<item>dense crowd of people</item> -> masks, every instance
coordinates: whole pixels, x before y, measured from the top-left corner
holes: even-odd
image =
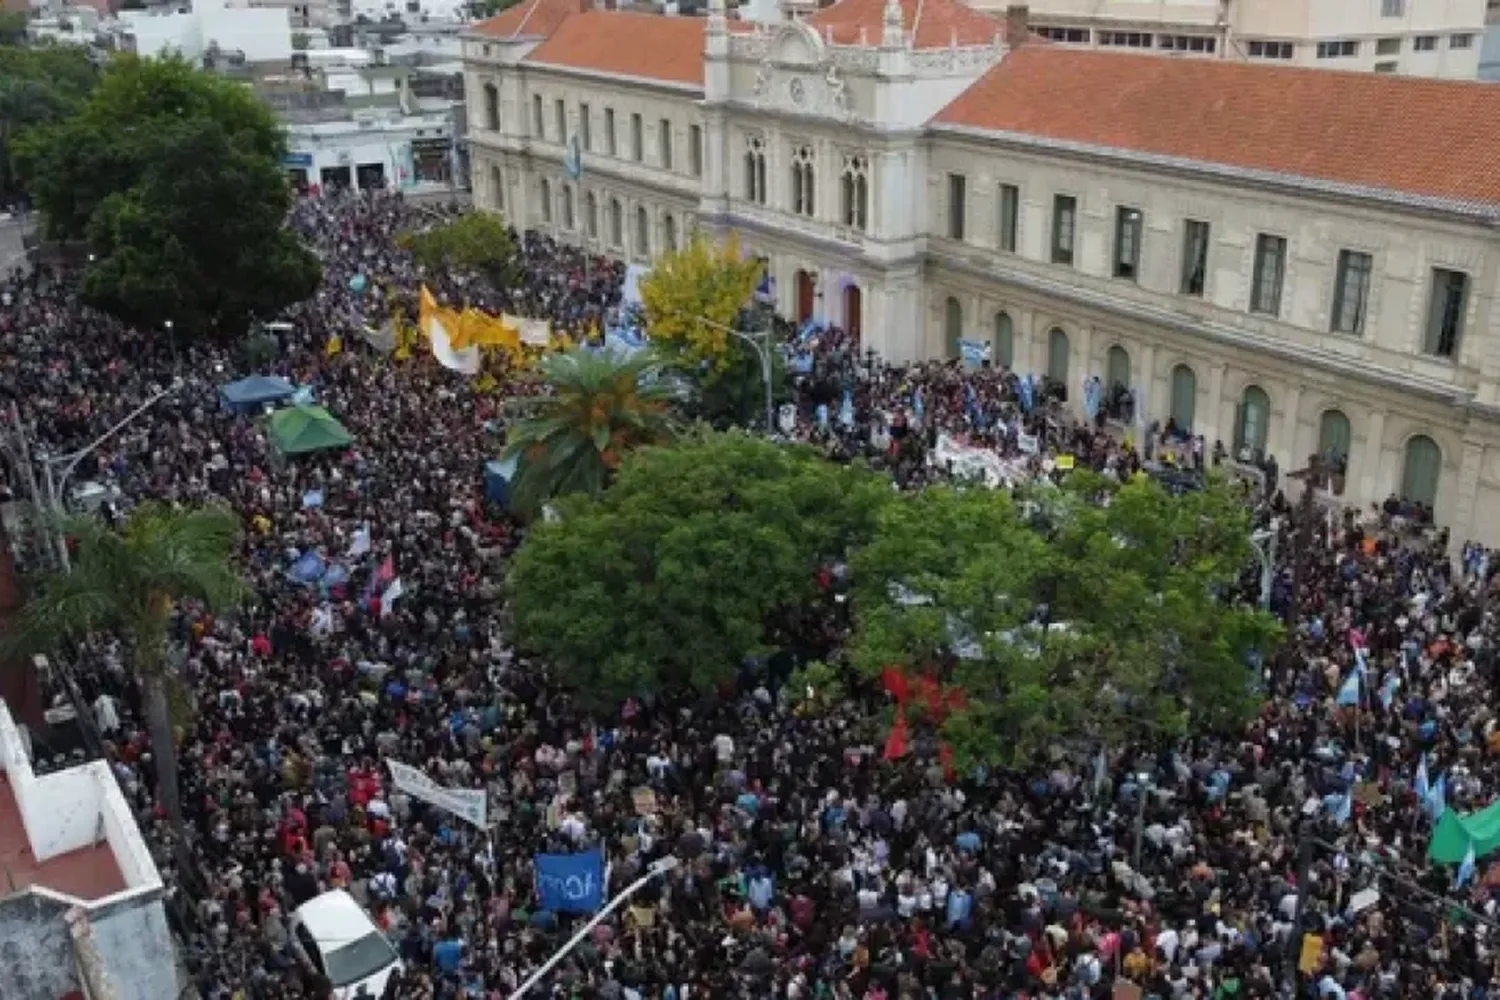
[[[621,269],[531,233],[522,238],[522,278],[503,295],[450,275],[424,275],[392,239],[423,215],[390,195],[339,195],[301,201],[291,220],[323,257],[327,277],[318,296],[293,311],[258,370],[307,387],[354,435],[351,448],[281,460],[258,423],[220,407],[219,387],[252,368],[244,350],[207,343],[175,346],[87,311],[63,276],[14,275],[0,299],[0,387],[41,449],[56,455],[85,444],[176,378],[182,384],[94,454],[78,474],[134,500],[227,501],[245,520],[241,558],[256,595],[244,608],[215,618],[185,607],[175,627],[196,706],[179,751],[191,864],[178,866],[124,645],[97,635],[66,657],[94,707],[111,763],[176,896],[179,931],[198,994],[205,999],[322,997],[329,983],[296,953],[287,918],[326,888],[347,888],[385,930],[407,967],[390,998],[504,998],[565,941],[580,919],[539,908],[532,855],[602,846],[616,890],[670,852],[682,861],[602,924],[537,987],[534,996],[636,1000],[732,998],[1239,998],[1284,996],[1477,1000],[1496,995],[1500,870],[1481,857],[1471,878],[1424,861],[1439,776],[1448,809],[1488,806],[1500,781],[1496,623],[1487,598],[1499,562],[1475,547],[1452,559],[1444,539],[1394,532],[1381,511],[1345,511],[1311,526],[1300,572],[1278,566],[1273,607],[1297,615],[1286,651],[1259,666],[1268,701],[1238,740],[1108,749],[1103,758],[1059,756],[1029,774],[985,770],[949,777],[928,749],[882,761],[866,705],[792,711],[756,676],[717,701],[626,703],[614,716],[585,715],[539,664],[512,649],[500,584],[520,528],[484,498],[483,464],[503,447],[506,385],[484,392],[420,352],[403,362],[362,342],[425,281],[446,299],[545,318],[579,334],[607,325],[618,302]],[[1163,431],[1074,421],[1058,386],[952,362],[890,367],[834,329],[795,339],[796,397],[780,428],[839,457],[870,456],[910,488],[957,472],[946,442],[993,456],[1008,478],[1047,474],[1061,458],[1115,473],[1201,469],[1214,449]],[[486,789],[492,824],[481,831],[394,788],[384,760],[411,763],[442,784]],[[305,586],[287,573],[309,551],[347,571],[334,582]],[[1262,523],[1291,532],[1289,504],[1264,477]],[[1367,695],[1348,705],[1345,679],[1362,656]],[[392,604],[369,599],[394,576],[404,591]],[[1296,951],[1298,921],[1313,947]]]

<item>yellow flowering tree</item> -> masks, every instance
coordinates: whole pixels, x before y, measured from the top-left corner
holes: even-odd
[[[732,236],[721,243],[699,236],[678,250],[665,253],[657,258],[649,275],[641,281],[640,291],[650,336],[659,346],[672,353],[682,352],[695,360],[708,359],[723,364],[731,352],[730,337],[724,328],[732,327],[762,279],[762,264],[757,258],[744,256],[738,240]]]

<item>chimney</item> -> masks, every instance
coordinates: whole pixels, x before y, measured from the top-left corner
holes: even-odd
[[[1025,5],[1011,5],[1006,8],[1006,40],[1009,48],[1014,49],[1021,47],[1025,42],[1029,34],[1029,7]]]

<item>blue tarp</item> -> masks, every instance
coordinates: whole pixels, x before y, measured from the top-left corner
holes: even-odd
[[[268,403],[277,403],[291,398],[296,392],[295,386],[278,376],[249,376],[221,387],[220,396],[227,408],[240,412],[251,412]]]
[[[485,464],[485,490],[487,500],[502,505],[508,503],[511,483],[517,469],[517,459],[513,457],[505,460],[492,460]]]

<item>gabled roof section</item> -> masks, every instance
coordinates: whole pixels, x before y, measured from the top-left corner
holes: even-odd
[[[702,87],[706,20],[700,18],[617,11],[590,10],[565,19],[551,35],[525,58],[524,62],[664,83]]]
[[[932,124],[945,125],[1276,174],[1354,188],[1373,189],[1476,207],[1500,205],[1500,86],[1353,72],[1269,66],[1226,61],[1024,47],[1013,51],[937,115]]]
[[[588,9],[591,0],[523,0],[495,16],[477,24],[472,29],[474,33],[502,40],[550,37],[567,18]]]
[[[959,0],[900,0],[903,26],[916,49],[944,48],[950,45],[967,46],[991,44],[1005,35],[1005,22],[1001,19],[973,9]],[[806,23],[825,39],[841,45],[880,44],[883,28],[884,0],[841,0],[808,16]]]

